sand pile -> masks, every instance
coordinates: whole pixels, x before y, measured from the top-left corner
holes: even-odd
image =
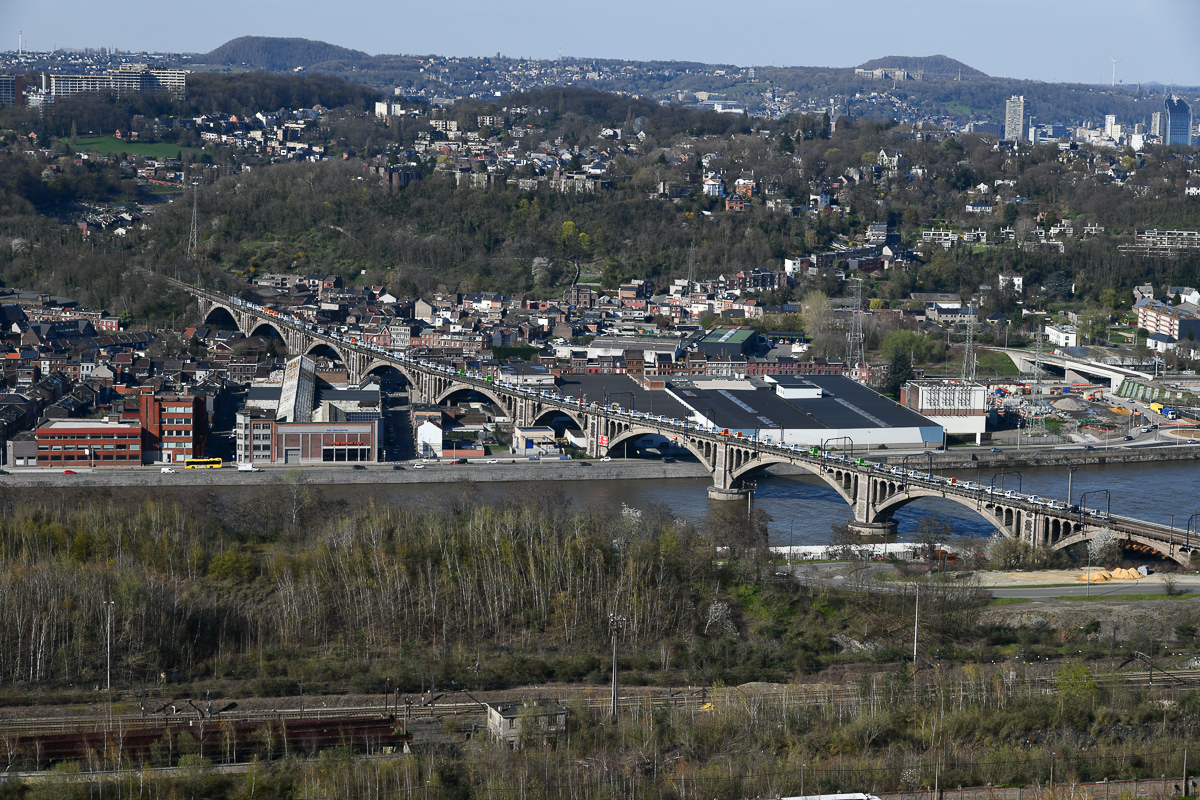
[[[1103,570],[1090,572],[1079,576],[1079,580],[1086,582],[1106,582],[1112,580],[1138,580],[1145,577],[1136,570],[1132,569],[1117,568],[1113,570]]]

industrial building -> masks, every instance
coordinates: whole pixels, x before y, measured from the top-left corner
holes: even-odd
[[[901,402],[907,409],[924,417],[943,428],[948,435],[963,436],[974,436],[976,444],[980,444],[986,429],[989,411],[988,385],[975,381],[915,380],[906,383],[901,392]]]
[[[856,448],[943,445],[943,430],[941,426],[850,379],[839,375],[810,375],[806,376],[767,376],[743,380],[695,379],[671,381],[666,392],[687,409],[690,420],[699,424],[789,445],[820,446],[836,442],[836,446],[846,446],[847,439]]]
[[[378,389],[337,390],[317,380],[314,361],[306,357],[301,356],[288,360],[281,376],[264,384],[253,385],[248,391],[245,406],[238,411],[235,430],[237,463],[256,464],[375,463],[379,461],[382,419],[380,412],[381,395]]]

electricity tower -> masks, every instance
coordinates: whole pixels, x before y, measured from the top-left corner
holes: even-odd
[[[191,226],[188,250],[188,257],[193,259],[197,256],[198,250],[199,229],[198,218],[198,182],[193,184],[193,204]]]
[[[847,352],[846,367],[852,369],[866,363],[864,351],[864,336],[862,322],[863,313],[862,308],[862,278],[852,278],[853,292],[852,296],[854,305],[851,311],[850,325],[847,335]]]

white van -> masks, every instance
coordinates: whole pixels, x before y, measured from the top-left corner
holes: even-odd
[[[259,468],[250,463],[240,463],[236,466],[238,471],[253,472],[261,471]]]

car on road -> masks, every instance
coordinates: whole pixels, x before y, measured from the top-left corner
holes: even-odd
[[[675,463],[676,459],[670,456],[667,456],[662,458],[662,462],[665,463]]]
[[[612,461],[612,458],[608,456],[605,456],[600,459],[603,462],[608,462]]]
[[[426,465],[422,464],[417,464],[413,466],[413,469],[424,469]]]
[[[537,456],[531,456],[527,458],[530,461],[538,461],[541,459]]]
[[[68,469],[63,471],[64,476],[65,475],[74,475],[77,473],[73,470]]]
[[[1002,453],[1003,451],[1002,449],[997,447],[993,447],[990,452],[997,453]]]
[[[405,469],[406,468],[402,465],[396,464],[398,465],[393,465],[392,470],[397,471],[401,471]]]
[[[1086,445],[1084,448],[1085,451],[1094,451],[1095,447],[1091,445]]]
[[[365,470],[368,468],[365,466],[360,464],[356,464],[352,466],[353,471],[354,470]]]
[[[563,455],[559,457],[559,460],[566,461],[572,460],[572,457],[569,455]]]
[[[1132,441],[1134,437],[1131,435],[1127,435],[1123,437],[1123,441]]]
[[[500,460],[496,459],[488,459],[485,464],[498,464]]]
[[[159,471],[163,474],[177,474],[177,470],[170,467],[164,467]]]
[[[468,463],[468,459],[464,458],[457,459],[452,459],[449,463],[453,465],[464,465]]]

